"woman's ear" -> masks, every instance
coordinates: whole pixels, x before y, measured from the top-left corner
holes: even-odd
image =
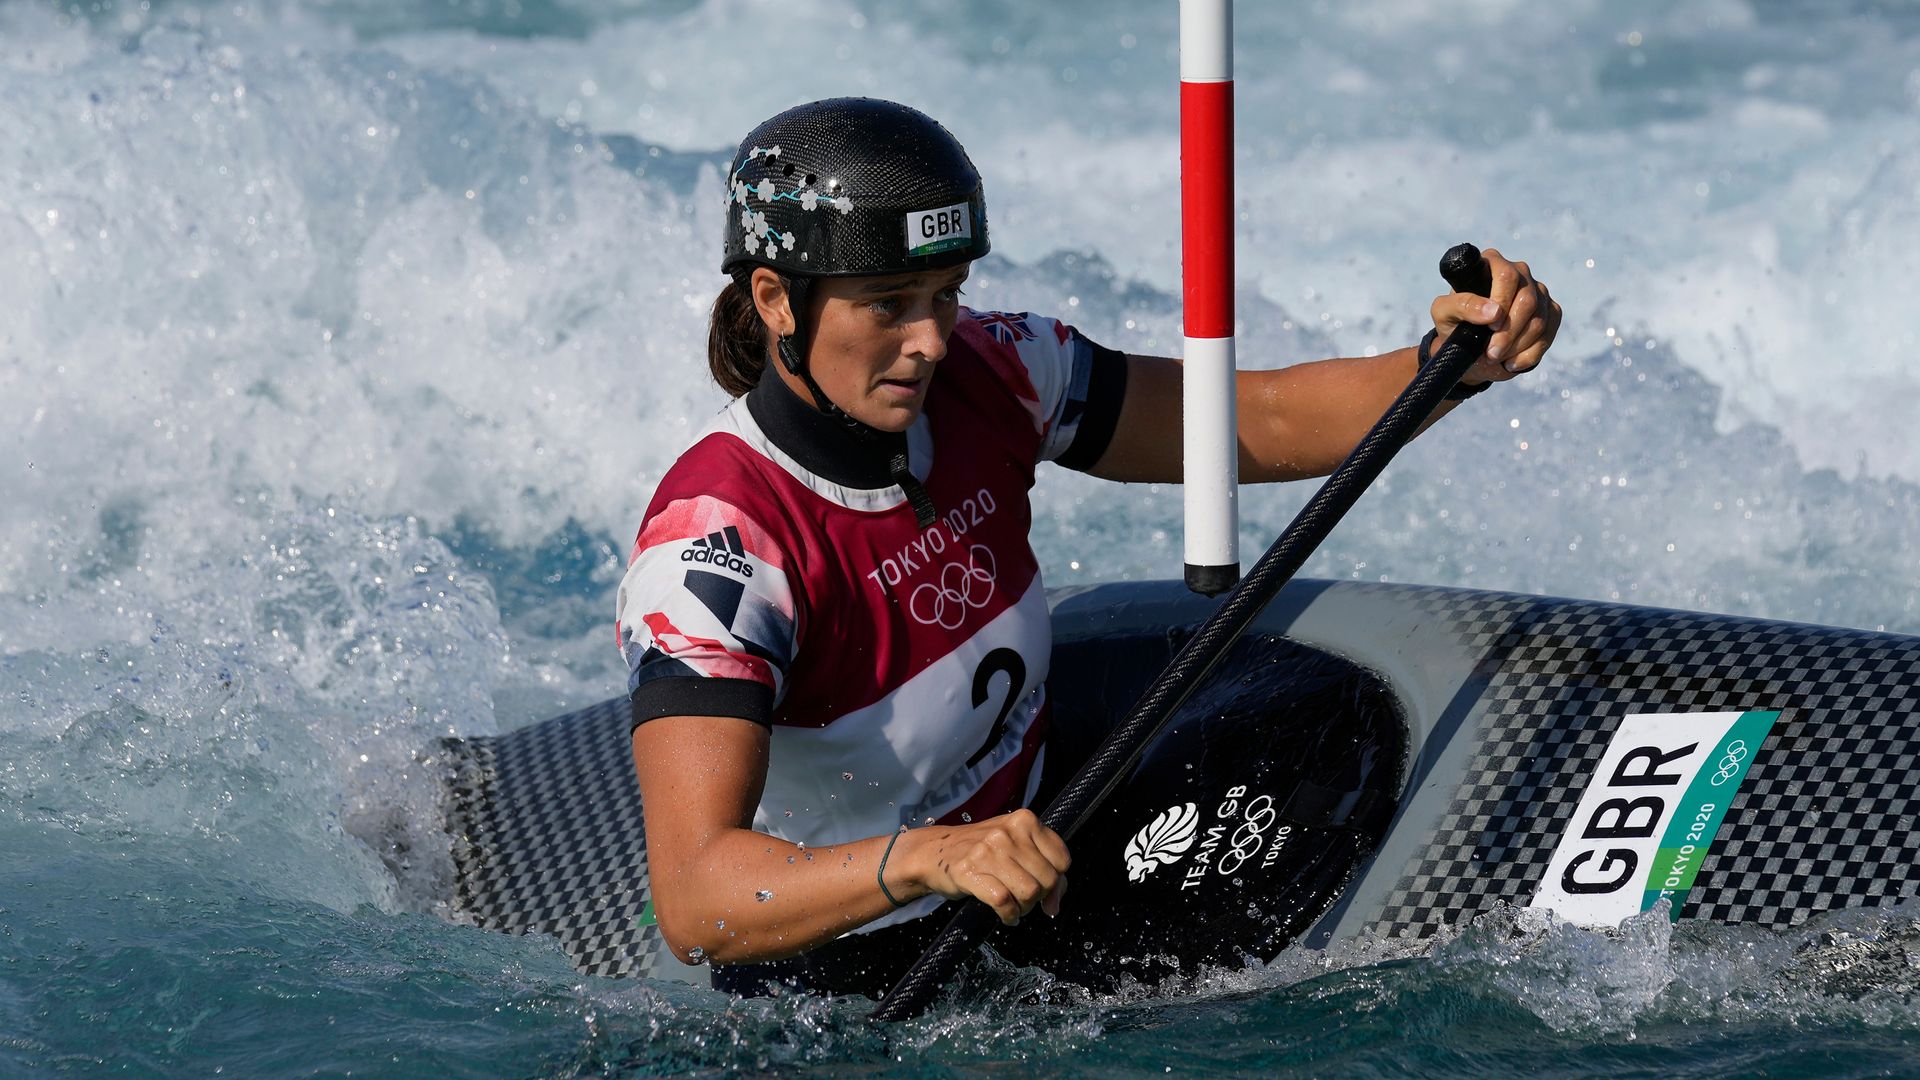
[[[763,323],[777,336],[791,335],[796,328],[790,305],[788,292],[778,273],[767,267],[756,267],[753,272],[750,283],[750,290],[753,302]]]

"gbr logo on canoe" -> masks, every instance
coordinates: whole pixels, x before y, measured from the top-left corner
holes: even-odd
[[[1625,717],[1612,737],[1557,845],[1532,903],[1575,923],[1610,927],[1667,899],[1676,915],[1712,845],[1719,826],[1757,750],[1779,715],[1774,712],[1718,712],[1681,714],[1641,714]]]

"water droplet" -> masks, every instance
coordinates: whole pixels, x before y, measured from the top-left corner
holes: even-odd
[[[705,962],[705,957],[704,948],[695,947],[689,951],[688,958],[689,962],[694,965],[699,965]]]
[[[815,855],[809,851],[807,852],[803,852],[804,856],[807,861],[813,861]]]
[[[807,846],[805,842],[796,842],[796,846],[800,851],[805,851]]]
[[[789,809],[784,811],[784,815],[789,818],[793,817],[793,811]]]
[[[723,929],[725,928],[725,920],[716,920],[716,928]]]
[[[967,812],[962,812],[961,817],[962,821],[969,824],[972,820],[971,814]]]
[[[796,862],[795,856],[789,855],[786,859],[787,864],[792,864]]]
[[[850,781],[854,779],[854,774],[850,772],[842,772],[842,779],[845,781]]]
[[[763,889],[757,891],[755,895],[758,902],[765,902],[769,900],[773,897],[772,891]]]

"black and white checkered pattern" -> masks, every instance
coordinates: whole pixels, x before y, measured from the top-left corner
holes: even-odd
[[[449,833],[455,838],[456,911],[482,927],[513,933],[554,934],[582,973],[610,976],[647,975],[662,963],[674,963],[656,926],[636,924],[649,900],[644,822],[629,744],[630,707],[625,699],[615,699],[494,738],[445,741],[454,766],[449,783]]]
[[[1372,929],[1393,937],[1427,937],[1443,926],[1460,925],[1498,902],[1528,903],[1608,741],[1626,715],[1644,712],[1780,710],[1781,718],[1760,750],[1678,915],[1718,921],[1790,926],[1821,910],[1882,903],[1920,894],[1920,832],[1911,828],[1920,805],[1910,789],[1920,750],[1920,640],[1894,635],[1542,598],[1437,590],[1408,590],[1409,599],[1446,621],[1481,659],[1473,678],[1485,687],[1471,707],[1478,754],[1426,845],[1388,898]]]
[[[1369,925],[1379,933],[1417,939],[1465,922],[1498,902],[1528,903],[1610,737],[1626,715],[1644,712],[1779,710],[1782,716],[1757,754],[1680,913],[1716,921],[1792,925],[1819,911],[1920,896],[1920,801],[1911,783],[1920,757],[1920,638],[1526,596],[1395,586],[1365,586],[1428,614],[1417,633],[1454,637],[1480,661],[1454,706],[1467,712],[1460,737],[1474,740],[1474,757],[1435,829]],[[654,926],[635,925],[649,898],[643,818],[629,751],[629,705],[620,698],[498,737],[450,741],[449,831],[454,836],[458,913],[487,929],[556,935],[581,971],[609,976],[679,971]]]

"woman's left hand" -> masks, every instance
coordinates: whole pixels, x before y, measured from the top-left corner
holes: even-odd
[[[1434,353],[1461,323],[1483,324],[1495,330],[1486,352],[1460,380],[1469,385],[1510,379],[1537,366],[1555,338],[1563,314],[1544,284],[1533,277],[1527,263],[1506,260],[1495,248],[1482,251],[1491,271],[1492,290],[1486,298],[1460,292],[1435,298],[1431,310],[1437,333],[1433,347]]]

